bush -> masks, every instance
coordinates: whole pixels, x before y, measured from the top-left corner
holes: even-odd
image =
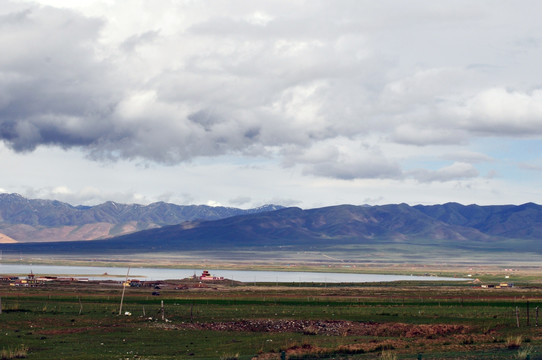
[[[533,347],[531,346],[526,346],[526,347],[522,349],[517,352],[514,358],[518,360],[526,360],[528,357],[528,355],[532,354],[533,350]]]
[[[381,355],[381,359],[384,360],[395,360],[397,359],[397,355],[394,353],[390,351],[383,351]]]
[[[220,355],[220,360],[238,360],[239,358],[239,353],[234,354],[236,355],[225,354],[221,356]]]
[[[303,329],[303,334],[306,335],[318,335],[319,333],[319,329],[315,326],[311,325],[306,327]]]
[[[516,336],[510,336],[506,338],[505,345],[506,345],[508,349],[519,349],[523,341],[523,337],[520,335]]]
[[[7,350],[3,348],[0,354],[0,359],[5,360],[17,359],[26,358],[28,351],[28,347],[23,344],[20,345],[20,346],[14,349],[8,348]]]

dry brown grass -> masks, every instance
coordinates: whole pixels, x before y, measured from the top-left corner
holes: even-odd
[[[238,360],[239,358],[239,353],[235,353],[237,354],[225,354],[221,356],[220,355],[220,360]]]
[[[0,359],[4,360],[19,359],[26,358],[28,353],[28,347],[23,344],[22,344],[17,347],[13,349],[9,348],[6,350],[7,349],[3,349],[0,353]]]
[[[506,345],[508,349],[518,349],[520,348],[523,341],[523,337],[520,335],[516,336],[510,336],[506,338],[505,345]]]
[[[381,359],[384,360],[395,360],[397,359],[397,355],[394,353],[390,351],[383,351],[381,355]]]

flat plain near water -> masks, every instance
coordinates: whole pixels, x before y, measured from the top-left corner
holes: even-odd
[[[423,359],[511,359],[540,358],[542,351],[542,326],[538,326],[537,308],[542,305],[542,287],[533,283],[517,284],[514,288],[486,289],[472,283],[461,282],[427,282],[345,283],[331,284],[309,283],[260,284],[232,282],[218,282],[201,283],[197,280],[180,280],[158,284],[160,289],[153,287],[125,288],[118,282],[48,282],[36,287],[15,287],[6,282],[0,283],[0,296],[2,306],[0,344],[3,358],[57,359],[280,359],[283,355],[288,359],[417,359],[421,353]]]
[[[456,281],[467,280],[461,278],[426,276],[350,273],[321,272],[299,271],[230,270],[216,269],[210,269],[211,274],[217,276],[236,281],[247,282],[274,282],[287,283],[296,282],[303,283],[308,282],[331,283],[354,283],[377,282],[404,281]],[[84,277],[94,280],[107,278],[112,279],[123,279],[128,275],[132,279],[147,280],[151,281],[173,279],[182,279],[201,274],[202,270],[196,269],[148,268],[140,267],[130,267],[130,269],[117,267],[68,266],[17,264],[0,264],[0,275],[17,274],[26,274],[31,273],[43,276],[49,275],[76,276]]]

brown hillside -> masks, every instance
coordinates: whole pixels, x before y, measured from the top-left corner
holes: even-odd
[[[103,239],[131,233],[139,230],[137,222],[134,221],[123,224],[115,224],[102,222],[98,223],[85,224],[80,226],[62,226],[54,227],[34,226],[22,224],[9,225],[1,229],[6,237],[14,242],[38,242],[61,241],[73,241],[86,240]],[[155,228],[159,226],[154,224],[147,224],[145,228]]]
[[[0,233],[0,243],[17,243],[17,241],[8,236],[4,234]]]

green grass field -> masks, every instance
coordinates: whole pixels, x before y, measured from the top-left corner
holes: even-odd
[[[332,287],[314,284],[279,286],[266,284],[246,285],[240,284],[226,285],[218,283],[204,288],[193,288],[198,284],[187,282],[184,290],[176,290],[174,285],[162,287],[159,296],[152,296],[153,288],[126,288],[121,316],[119,310],[122,288],[119,284],[47,284],[33,288],[16,288],[5,283],[0,286],[2,304],[0,346],[2,358],[57,359],[280,359],[282,354],[289,359],[338,358],[367,359],[417,359],[419,355],[424,359],[483,359],[542,358],[542,333],[537,325],[536,307],[542,305],[542,288],[532,284],[506,289],[482,289],[469,284],[409,283],[379,284],[341,284]],[[520,327],[517,326],[516,307],[519,312]]]

